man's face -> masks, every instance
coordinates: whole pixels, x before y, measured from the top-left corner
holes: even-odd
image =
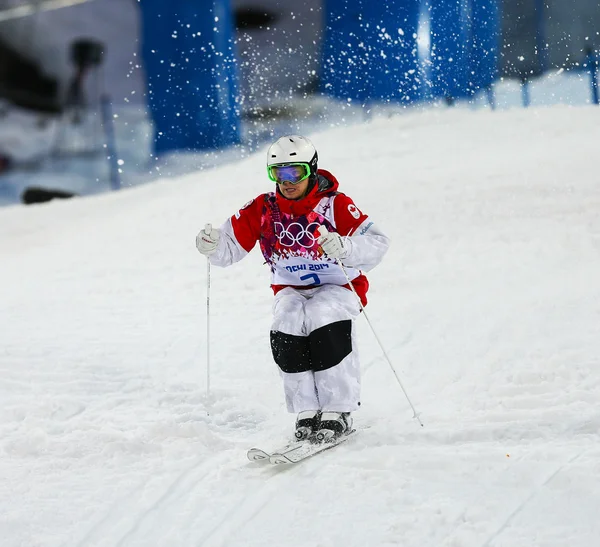
[[[295,200],[300,199],[306,195],[309,183],[310,171],[310,166],[306,163],[298,162],[300,163],[288,163],[271,165],[267,167],[268,174],[270,179],[278,184],[280,192],[285,198]]]
[[[309,183],[309,179],[305,179],[297,184],[293,184],[287,181],[279,184],[279,188],[281,193],[285,198],[295,200],[300,199],[305,196]]]

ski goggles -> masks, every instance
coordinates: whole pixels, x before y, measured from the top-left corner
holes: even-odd
[[[298,184],[310,176],[310,166],[306,163],[292,163],[286,164],[271,165],[267,167],[268,175],[271,180],[278,184],[282,184],[286,182],[293,184]]]

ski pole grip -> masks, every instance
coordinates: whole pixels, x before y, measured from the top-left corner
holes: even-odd
[[[320,227],[319,225],[318,231],[320,236],[325,236],[328,232],[327,228],[323,225],[321,225]]]
[[[206,223],[205,226],[204,230],[205,234],[210,235],[212,230],[212,226],[211,223]]]

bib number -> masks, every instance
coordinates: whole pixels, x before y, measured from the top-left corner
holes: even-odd
[[[303,281],[311,279],[313,280],[313,284],[317,285],[321,284],[320,280],[317,274],[313,273],[302,275],[299,279]]]

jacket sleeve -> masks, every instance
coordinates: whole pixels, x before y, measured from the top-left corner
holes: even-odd
[[[225,222],[220,228],[220,238],[216,251],[210,257],[211,264],[223,267],[229,266],[239,261],[247,255],[253,248],[260,237],[260,231],[263,197],[262,195],[254,200],[252,200],[245,205],[234,215]]]
[[[368,272],[380,263],[389,247],[390,240],[383,232],[369,217],[360,211],[349,197],[343,194],[338,194],[334,201],[334,218],[336,230],[340,235],[345,236],[344,243],[349,249],[348,256],[341,261],[344,265]]]

